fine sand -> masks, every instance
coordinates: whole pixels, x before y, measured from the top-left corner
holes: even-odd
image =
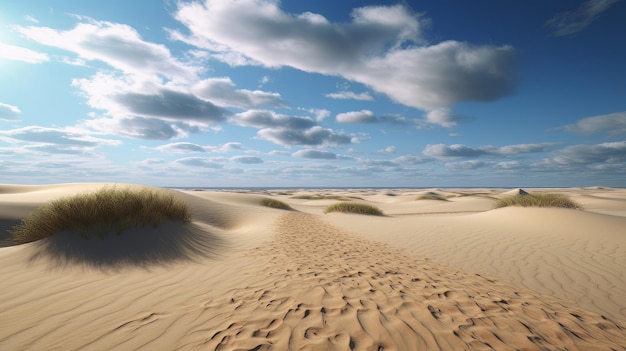
[[[28,244],[13,245],[8,231],[36,208],[62,196],[95,190],[108,184],[64,184],[40,186],[0,185],[0,350],[505,350],[626,350],[626,190],[610,188],[523,189],[527,193],[563,193],[582,205],[585,210],[511,207],[492,210],[496,198],[521,193],[521,189],[289,190],[262,192],[174,191],[191,209],[193,221],[185,224],[166,222],[157,228],[147,227],[87,240],[70,231]],[[333,195],[381,208],[385,217],[337,213],[323,214],[327,205],[346,200],[293,198],[297,196]],[[258,205],[264,196],[288,203],[295,210],[285,211]],[[416,200],[420,195],[437,196],[443,200]]]

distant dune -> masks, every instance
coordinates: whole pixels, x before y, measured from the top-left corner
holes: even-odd
[[[465,189],[334,191],[300,190],[273,192],[176,191],[175,196],[185,201],[193,215],[191,223],[164,222],[158,227],[141,227],[86,240],[70,230],[32,243],[14,245],[8,231],[36,208],[62,196],[100,189],[105,183],[36,186],[0,185],[0,350],[133,349],[186,350],[424,350],[546,349],[599,350],[624,349],[626,338],[626,190],[609,188],[541,189]],[[585,210],[509,207],[493,210],[495,199],[521,193],[562,193],[581,204]],[[386,216],[323,212],[328,205],[347,200],[380,208]],[[262,206],[260,200],[268,197],[285,202],[294,210],[288,211]],[[420,201],[417,196],[433,193],[448,201]]]

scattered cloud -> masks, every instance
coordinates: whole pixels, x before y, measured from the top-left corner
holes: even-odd
[[[261,138],[275,143],[281,145],[341,145],[353,143],[353,137],[347,134],[340,132],[336,132],[331,129],[318,126],[315,126],[311,128],[303,130],[293,130],[282,128],[268,128],[259,130],[258,134]]]
[[[183,158],[173,161],[173,165],[182,165],[196,167],[205,168],[218,169],[222,169],[223,165],[219,163],[213,161],[212,159],[199,157],[189,157],[187,158]]]
[[[172,38],[210,51],[214,57],[232,64],[257,64],[269,67],[289,66],[300,70],[336,76],[364,84],[402,104],[428,111],[446,108],[453,104],[466,101],[491,101],[510,94],[516,84],[516,62],[514,49],[509,46],[475,45],[450,40],[428,46],[422,36],[422,29],[430,24],[429,20],[402,5],[361,7],[353,10],[351,23],[332,23],[321,15],[312,13],[296,14],[285,13],[279,6],[279,1],[245,0],[207,0],[203,3],[195,2],[181,3],[174,16],[190,30],[190,36],[170,30]]]
[[[11,121],[17,120],[21,113],[21,110],[16,106],[11,105],[0,102],[0,120]]]
[[[41,53],[22,47],[6,44],[0,42],[0,59],[8,59],[26,62],[32,64],[36,64],[49,61],[48,55]]]
[[[460,120],[465,119],[460,116],[453,114],[449,109],[445,108],[442,108],[433,110],[427,112],[425,116],[425,120],[433,124],[439,125],[443,127],[447,127],[447,128],[456,126]]]
[[[162,152],[169,153],[180,153],[201,152],[220,153],[224,153],[235,150],[241,150],[243,147],[241,143],[235,142],[231,142],[227,143],[217,146],[204,146],[192,143],[186,142],[176,142],[163,145],[156,147],[156,149]]]
[[[287,106],[278,93],[265,92],[259,90],[235,89],[235,85],[228,76],[221,78],[210,78],[202,80],[195,84],[192,90],[196,96],[221,106],[227,106],[243,108],[254,108],[260,106],[285,107]]]
[[[626,160],[626,141],[615,142],[587,145],[575,145],[564,148],[556,152],[548,161],[563,166],[592,165],[604,164],[608,165],[613,164],[618,164],[623,167]]]
[[[331,93],[324,95],[327,97],[333,99],[350,99],[364,101],[372,101],[374,100],[372,96],[367,92],[359,93],[358,94],[351,91],[340,91],[342,92],[335,93]]]
[[[378,150],[377,153],[384,154],[392,154],[396,151],[396,147],[394,146],[387,146],[386,148]]]
[[[465,160],[467,161],[453,162],[449,162],[445,164],[446,168],[450,169],[461,170],[469,170],[482,168],[487,166],[488,164],[482,161],[476,160]]]
[[[550,27],[554,30],[553,34],[556,36],[564,36],[574,34],[586,28],[604,12],[608,10],[613,5],[620,0],[587,0],[575,9],[558,13],[547,21],[546,25]]]
[[[427,156],[440,159],[451,158],[467,158],[485,156],[504,156],[515,155],[525,153],[535,153],[547,151],[555,145],[555,143],[541,143],[537,144],[521,144],[499,147],[488,145],[477,147],[472,147],[461,144],[446,145],[444,144],[428,144],[422,153]]]
[[[378,122],[378,120],[372,111],[368,110],[362,110],[360,111],[354,111],[343,113],[338,114],[336,117],[336,121],[339,123],[348,123],[352,124],[357,123],[374,123]]]
[[[557,128],[564,131],[569,132],[585,134],[589,134],[601,132],[604,132],[610,135],[617,135],[626,134],[626,111],[584,118],[575,123]]]
[[[238,125],[259,128],[282,128],[292,130],[300,130],[310,128],[316,125],[315,121],[309,117],[291,116],[279,114],[268,110],[250,110],[233,115],[230,119],[230,122]]]
[[[320,123],[325,119],[330,116],[331,112],[329,110],[325,109],[309,109],[308,112],[313,114],[316,116],[316,120],[319,124]]]
[[[245,164],[259,164],[264,162],[261,158],[253,156],[235,156],[230,159],[230,160],[234,162]]]
[[[391,160],[392,162],[396,164],[407,165],[411,165],[423,163],[431,161],[430,160],[430,159],[419,156],[411,155],[405,155],[403,156],[397,157]]]
[[[310,149],[306,149],[304,150],[300,150],[291,154],[294,157],[298,158],[319,159],[336,159],[337,157],[338,156],[334,153],[325,151],[314,150]]]
[[[49,27],[29,26],[16,26],[17,30],[26,37],[42,44],[63,49],[75,53],[84,60],[99,60],[126,73],[144,77],[162,76],[171,80],[182,81],[187,81],[195,78],[203,69],[183,63],[174,58],[168,48],[163,45],[151,43],[144,41],[136,30],[128,25],[94,20],[89,18],[77,16],[83,22],[76,25],[72,30],[57,30]]]

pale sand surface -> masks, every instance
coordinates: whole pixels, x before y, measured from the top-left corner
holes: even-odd
[[[139,228],[101,239],[82,240],[75,233],[65,232],[37,242],[0,248],[0,350],[136,350],[214,349],[223,350],[457,350],[514,349],[626,350],[626,189],[575,188],[571,189],[523,189],[529,192],[565,193],[585,207],[585,211],[542,208],[515,208],[491,210],[495,199],[512,189],[340,190],[301,190],[266,192],[175,192],[190,205],[194,221],[188,224],[166,223],[157,229]],[[31,210],[58,197],[96,189],[105,184],[66,184],[39,186],[0,185],[0,245],[9,245],[7,231]],[[325,195],[349,196],[352,201],[376,205],[388,216],[378,217],[323,212],[326,206],[341,200],[292,199],[292,195]],[[298,211],[284,211],[258,206],[259,199],[270,196],[286,202]],[[415,200],[426,192],[445,196],[449,201]]]

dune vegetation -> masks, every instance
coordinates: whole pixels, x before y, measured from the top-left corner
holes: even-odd
[[[32,212],[10,231],[13,241],[20,243],[27,243],[48,237],[63,231],[74,231],[79,233],[82,237],[87,238],[94,233],[101,237],[113,231],[119,234],[124,230],[139,226],[151,225],[156,228],[164,220],[187,222],[191,221],[191,215],[185,202],[175,197],[171,192],[164,190],[154,190],[146,188],[140,190],[120,189],[113,187],[105,187],[95,192],[79,194],[56,199]]]
[[[430,192],[425,194],[424,194],[417,197],[416,200],[431,200],[448,201],[446,197],[442,195],[435,193]]]
[[[328,199],[333,200],[346,201],[350,200],[350,198],[342,196],[336,195],[297,195],[292,197],[294,199],[318,200],[323,200]]]
[[[294,210],[289,205],[279,200],[268,198],[263,198],[259,201],[260,205],[272,208],[280,209],[285,210]]]
[[[349,213],[369,215],[384,216],[383,212],[379,209],[377,207],[365,204],[353,203],[337,203],[327,207],[323,213],[338,212]]]
[[[527,194],[525,195],[519,195],[509,196],[498,199],[494,205],[494,208],[500,208],[510,206],[535,207],[553,207],[577,209],[582,209],[582,206],[563,194]]]

